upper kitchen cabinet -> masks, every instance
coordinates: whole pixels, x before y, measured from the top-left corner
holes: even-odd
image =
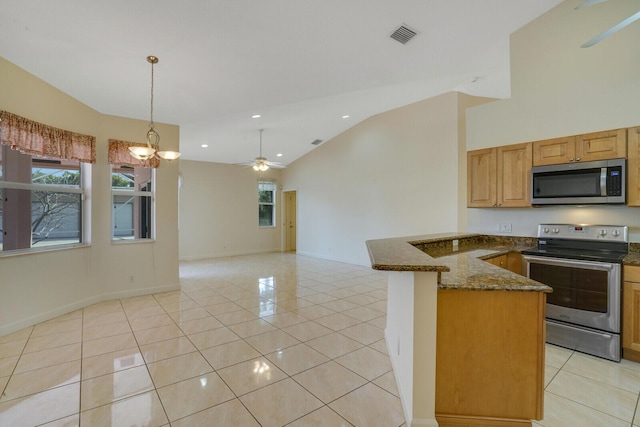
[[[496,194],[496,183],[497,163],[496,148],[490,148],[467,152],[467,178],[468,200],[468,207],[493,207],[497,205]]]
[[[640,127],[628,128],[628,150],[627,173],[628,178],[627,197],[627,202],[628,206],[640,206]]]
[[[501,147],[497,147],[497,195],[499,207],[526,207],[531,206],[530,199],[530,186],[532,159],[532,143],[519,144]]]
[[[569,137],[565,137],[533,142],[533,165],[536,166],[567,163],[574,161],[575,157],[575,136],[571,136]]]
[[[532,162],[532,143],[525,143],[479,150],[469,151],[467,155],[467,163],[468,207],[530,207],[530,173]]]
[[[580,135],[576,136],[576,161],[591,161],[612,159],[619,158],[623,158],[627,156],[627,129],[619,129]]]
[[[540,141],[533,142],[533,165],[536,166],[586,161],[607,160],[607,159],[624,158],[627,154],[627,133],[626,129],[612,130]]]

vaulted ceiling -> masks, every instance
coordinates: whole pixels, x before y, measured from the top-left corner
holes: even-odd
[[[228,163],[251,161],[258,153],[259,131],[263,127],[264,156],[287,165],[316,147],[310,143],[318,139],[325,141],[373,115],[455,89],[481,97],[509,97],[509,34],[561,2],[558,0],[190,0],[181,2],[170,0],[1,0],[0,51],[1,56],[102,113],[149,120],[150,65],[145,59],[149,54],[160,57],[155,69],[154,121],[180,125],[180,149],[184,159]],[[404,45],[389,36],[401,24],[417,32],[417,36]],[[147,129],[141,129],[141,142]]]

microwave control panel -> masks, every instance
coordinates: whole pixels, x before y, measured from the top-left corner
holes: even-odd
[[[622,167],[617,166],[615,167],[607,167],[607,196],[622,196]]]

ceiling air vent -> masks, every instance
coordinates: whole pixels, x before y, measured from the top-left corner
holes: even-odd
[[[323,140],[319,139],[314,140],[311,144],[314,145],[316,145],[316,146],[323,142]]]
[[[393,39],[403,44],[405,44],[418,34],[418,32],[414,30],[403,24],[394,30],[394,32],[389,36]]]

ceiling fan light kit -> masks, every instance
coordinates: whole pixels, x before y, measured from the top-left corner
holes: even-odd
[[[146,59],[151,65],[151,86],[150,119],[149,129],[146,135],[146,146],[139,146],[129,147],[130,154],[135,158],[142,161],[148,160],[154,157],[158,157],[169,161],[179,158],[181,154],[180,152],[172,151],[160,151],[159,147],[160,135],[154,130],[153,111],[154,76],[154,65],[158,63],[159,61],[158,57],[150,55]]]
[[[268,161],[266,157],[263,156],[262,151],[262,136],[264,129],[259,129],[260,137],[259,141],[260,147],[259,157],[256,157],[252,162],[242,163],[243,165],[250,166],[257,172],[261,173],[268,170],[269,168],[273,168],[277,169],[286,168],[286,166],[280,163]]]

